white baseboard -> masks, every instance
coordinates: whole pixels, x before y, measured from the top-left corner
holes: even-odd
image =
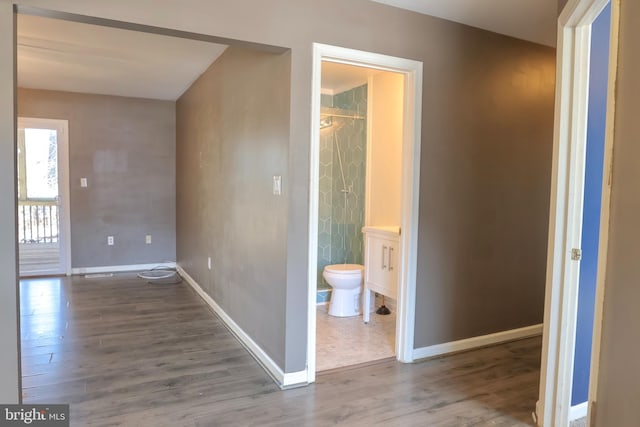
[[[128,265],[106,266],[72,268],[71,273],[77,275],[103,273],[125,272],[149,270],[161,266],[173,268],[177,267],[175,262],[160,262],[162,263],[144,264]]]
[[[471,338],[414,349],[413,354],[413,360],[421,359],[472,349],[500,343],[541,335],[542,333],[542,324],[530,326]]]
[[[573,406],[570,407],[569,412],[569,421],[573,421],[587,416],[588,410],[588,402],[583,402],[583,403]]]
[[[308,385],[308,372],[305,370],[291,373],[285,373],[284,376],[283,381],[279,384],[281,388],[291,388]]]
[[[284,373],[281,369],[257,343],[238,325],[234,321],[201,287],[179,264],[176,268],[181,276],[198,294],[213,310],[227,327],[274,380],[281,388],[289,388],[297,386],[307,385],[307,370],[290,373]]]

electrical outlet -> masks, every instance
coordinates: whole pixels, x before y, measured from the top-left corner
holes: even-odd
[[[150,235],[146,235],[145,239],[145,243],[147,244],[151,244],[152,242],[152,236]]]
[[[88,186],[87,178],[84,178],[84,177],[80,179],[80,186],[83,188],[89,187]]]
[[[113,246],[114,244],[114,236],[108,236],[107,239],[107,243],[109,246]]]
[[[212,261],[211,257],[208,257],[207,263],[208,269],[209,270],[213,269],[212,268]]]

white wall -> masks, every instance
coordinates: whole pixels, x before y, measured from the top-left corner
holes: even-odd
[[[365,224],[371,226],[399,226],[401,221],[402,161],[403,126],[404,113],[403,106],[404,76],[398,73],[384,72],[372,76],[369,82],[369,110],[368,125],[369,139],[367,149],[367,192]]]

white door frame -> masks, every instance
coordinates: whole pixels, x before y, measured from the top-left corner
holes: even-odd
[[[328,61],[402,73],[405,77],[403,132],[403,144],[401,253],[396,332],[396,358],[402,362],[408,363],[413,361],[414,339],[418,220],[422,101],[422,62],[362,51],[314,43],[313,50],[311,128],[310,167],[309,247],[308,298],[307,380],[310,384],[315,381],[316,371],[316,317],[319,184],[320,112],[321,96],[321,61]]]
[[[580,263],[572,260],[572,248],[580,248],[581,243],[588,102],[591,26],[609,0],[569,0],[559,18],[557,56],[555,122],[546,287],[540,392],[537,410],[538,426],[568,427],[574,358]],[[592,361],[599,353],[600,331],[607,249],[610,196],[610,178],[613,141],[613,114],[617,57],[617,30],[619,10],[618,0],[612,0],[612,24],[610,52],[606,134],[597,282]],[[590,401],[593,401],[597,365],[592,362],[591,372]]]
[[[59,232],[60,252],[62,271],[53,273],[58,274],[62,273],[68,276],[72,274],[71,265],[70,212],[69,161],[69,151],[68,120],[22,117],[18,117],[17,128],[55,129],[57,133],[58,180],[60,203],[60,228]]]

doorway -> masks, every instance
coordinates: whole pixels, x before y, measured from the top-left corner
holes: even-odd
[[[588,397],[594,316],[599,251],[600,223],[605,143],[605,131],[607,111],[607,94],[609,47],[610,40],[611,4],[609,3],[592,24],[591,42],[588,109],[585,160],[584,195],[582,218],[581,255],[579,277],[575,344],[571,398],[570,421],[587,416]]]
[[[21,277],[27,277],[51,275],[67,275],[71,274],[70,244],[68,160],[68,122],[64,120],[19,117],[17,129],[17,149],[18,199],[17,208],[19,263],[19,273]]]
[[[323,60],[321,81],[320,148],[318,246],[318,298],[316,335],[317,349],[317,372],[375,361],[395,356],[397,301],[397,272],[395,258],[401,219],[402,126],[403,110],[404,76],[399,73]],[[356,287],[347,289],[335,289],[345,283],[342,276]],[[371,301],[373,288],[378,296]],[[365,280],[362,291],[359,277]]]
[[[398,277],[394,354],[399,361],[410,363],[413,359],[413,350],[417,248],[418,191],[419,179],[422,88],[422,63],[405,59],[314,43],[313,68],[311,165],[310,170],[310,184],[308,305],[307,383],[314,382],[316,373],[317,291],[319,279],[318,264],[318,240],[319,224],[321,126],[321,107],[322,66],[327,63],[347,65],[382,72],[394,73],[402,77],[403,87],[401,96],[402,112],[399,157],[400,166],[398,199],[399,211],[397,253],[397,265]],[[356,110],[356,114],[348,115],[347,120],[355,121],[364,112]],[[370,134],[371,119],[366,125]],[[367,216],[372,211],[367,207]]]
[[[606,88],[605,95],[600,95],[597,110],[590,109],[590,57],[592,53],[592,30],[610,0],[570,0],[559,17],[555,132],[545,310],[539,402],[536,409],[538,425],[568,426],[570,418],[590,417],[597,386],[597,379],[607,246],[613,141],[613,125],[614,89],[617,61],[617,29],[619,18],[619,2],[611,2],[610,25],[604,30],[609,33],[608,50],[593,60],[604,63],[607,75],[597,77]],[[588,124],[591,113],[599,111],[600,119],[600,138],[605,137],[600,154],[590,153]],[[588,298],[579,293],[587,278],[595,282]],[[593,321],[585,320],[584,308],[593,314]],[[584,387],[588,381],[588,401],[577,403],[586,397]],[[582,371],[583,379],[574,376],[576,366]],[[573,393],[574,386],[583,388],[579,393]],[[582,269],[584,263],[589,263],[589,269]]]

